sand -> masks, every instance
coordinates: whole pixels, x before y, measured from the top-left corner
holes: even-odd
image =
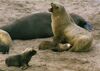
[[[82,53],[76,52],[70,52],[66,51],[62,52],[54,52],[50,50],[38,50],[38,46],[40,42],[46,40],[50,40],[51,38],[40,39],[22,40],[14,40],[9,54],[0,54],[0,68],[1,70],[10,71],[24,71],[19,68],[15,67],[7,67],[5,63],[5,58],[9,56],[14,54],[18,54],[24,50],[26,48],[31,48],[31,47],[35,49],[38,53],[34,56],[32,58],[29,64],[32,66],[25,70],[26,71],[100,71],[100,36],[100,0],[0,0],[0,26],[3,26],[11,23],[17,19],[18,19],[25,16],[38,12],[48,12],[48,8],[50,7],[50,3],[53,2],[59,2],[63,4],[65,6],[66,10],[70,12],[70,13],[74,13],[78,14],[84,18],[88,21],[93,24],[94,30],[92,31],[94,36],[93,49],[89,52],[80,52]]]

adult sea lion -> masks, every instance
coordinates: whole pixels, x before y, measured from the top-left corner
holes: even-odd
[[[20,54],[10,56],[7,58],[6,58],[5,62],[8,67],[13,66],[18,67],[22,67],[22,69],[27,69],[25,68],[29,67],[29,64],[28,64],[34,54],[35,55],[37,53],[34,49],[30,48],[31,49],[27,48],[29,49],[25,49],[25,51]]]
[[[35,13],[37,14],[30,15],[17,20],[14,22],[12,24],[1,27],[1,29],[2,29],[8,32],[10,35],[12,39],[27,39],[40,38],[49,37],[53,35],[51,28],[51,23],[50,14],[48,13]]]
[[[92,44],[93,38],[92,34],[90,34],[92,33],[76,25],[75,22],[70,15],[65,9],[64,6],[60,5],[61,4],[51,3],[51,7],[49,11],[52,13],[52,17],[51,15],[52,20],[52,24],[50,25],[52,25],[52,29],[54,36],[55,39],[57,39],[53,41],[57,41],[58,45],[60,40],[61,43],[63,38],[64,40],[64,42],[68,43],[72,46],[69,48],[68,47],[69,51],[81,52],[79,51],[89,51],[90,48]]]
[[[12,39],[28,39],[41,38],[53,36],[52,30],[51,27],[51,14],[50,13],[42,12],[43,13],[38,13],[27,16],[17,20],[11,24],[4,26],[0,27],[2,29],[8,32],[10,35]],[[90,24],[82,18],[82,17],[72,13],[70,14],[78,26],[79,25],[81,27],[86,29],[90,31],[92,29],[92,25]]]
[[[78,15],[73,13],[70,14],[70,15],[73,19],[77,25],[91,32],[93,29],[93,27],[91,23],[85,20],[85,19]]]
[[[9,34],[5,31],[0,29],[0,52],[2,52],[4,54],[9,53],[9,50],[12,44],[12,40]]]

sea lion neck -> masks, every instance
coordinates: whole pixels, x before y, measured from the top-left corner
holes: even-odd
[[[63,24],[66,25],[66,28],[68,25],[72,25],[72,23],[74,23],[73,19],[71,18],[71,16],[69,15],[69,13],[67,13],[66,11],[58,15],[54,13],[51,16],[52,17],[52,22],[56,22],[56,24],[59,24],[60,25],[60,24]],[[57,22],[59,22],[57,23]],[[61,22],[61,23],[60,23]]]

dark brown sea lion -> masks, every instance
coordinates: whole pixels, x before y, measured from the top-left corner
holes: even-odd
[[[9,53],[9,50],[12,44],[12,40],[9,34],[5,31],[0,29],[0,52],[2,52],[4,54]]]
[[[89,51],[90,48],[92,44],[93,38],[92,34],[90,34],[92,33],[82,28],[75,24],[75,22],[68,12],[67,12],[63,6],[59,4],[53,3],[51,3],[51,7],[49,11],[53,14],[51,15],[52,21],[52,25],[51,23],[52,27],[52,30],[54,35],[54,39],[55,37],[57,41],[61,41],[63,38],[65,42],[66,41],[67,44],[68,42],[71,46],[72,47],[68,50],[71,51],[79,52],[82,51]],[[59,45],[59,42],[58,43]]]
[[[34,54],[35,55],[37,52],[33,49],[31,48],[30,50],[29,47],[27,51],[27,49],[21,54],[10,56],[5,60],[6,65],[9,67],[9,66],[22,67],[22,69],[26,69],[28,66],[29,68],[29,64],[28,64]]]
[[[44,38],[53,36],[52,30],[51,27],[51,14],[49,13],[44,12],[40,13],[32,14],[30,15],[17,20],[11,24],[1,27],[0,28],[8,32],[10,35],[12,39],[29,39],[40,38]],[[92,29],[92,25],[90,24],[86,21],[80,16],[76,14],[70,13],[72,14],[70,14],[78,26],[79,25],[81,27],[86,29],[90,31]]]
[[[49,37],[53,35],[51,28],[51,21],[50,14],[48,13],[35,13],[37,14],[33,14],[22,18],[17,20],[14,22],[12,24],[1,27],[1,29],[2,29],[8,32],[10,35],[12,39],[27,39],[40,38]]]

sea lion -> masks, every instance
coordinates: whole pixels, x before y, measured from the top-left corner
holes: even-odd
[[[91,32],[92,30],[93,32],[93,27],[91,23],[87,21],[82,17],[81,16],[74,13],[71,13],[70,15],[73,19],[77,25]]]
[[[22,18],[17,20],[11,24],[1,27],[1,29],[2,29],[8,32],[10,35],[12,39],[24,39],[22,40],[27,39],[42,38],[46,37],[44,38],[48,37],[53,36],[53,34],[51,28],[51,23],[50,14],[46,13],[35,13],[37,14],[33,14]]]
[[[51,8],[49,10],[51,13],[52,22],[51,26],[52,24],[52,30],[54,35],[54,39],[55,37],[56,41],[58,41],[57,43],[59,44],[59,40],[60,41],[63,42],[60,40],[64,39],[64,43],[66,41],[67,44],[68,42],[71,46],[69,50],[70,51],[78,52],[85,51],[89,51],[92,44],[93,38],[92,34],[90,34],[92,33],[76,25],[75,22],[70,15],[65,9],[64,6],[60,5],[61,4],[51,3]]]
[[[9,53],[9,50],[12,44],[12,40],[9,34],[5,31],[0,29],[0,52],[2,52],[4,54]]]
[[[54,42],[50,41],[43,41],[39,44],[38,48],[39,46],[39,50],[45,50],[49,49],[56,52],[61,52],[66,50],[67,51],[70,47],[71,45],[68,43],[64,44],[60,43],[58,44]]]
[[[54,49],[57,45],[53,43],[55,42],[50,41],[44,41],[40,43],[39,46],[39,50],[44,50],[49,49],[53,50],[53,47]]]
[[[11,24],[0,27],[2,29],[8,32],[10,35],[12,39],[24,39],[22,40],[27,39],[42,38],[50,37],[54,35],[53,34],[51,26],[51,14],[46,12],[40,12],[42,13],[37,13],[29,15],[30,16],[22,17],[22,18],[17,20]],[[92,26],[91,28],[92,24],[90,24],[86,21],[80,16],[76,14],[70,13],[72,14],[70,14],[78,26],[79,25],[81,27],[82,27],[90,31],[92,28]]]
[[[10,56],[7,58],[6,58],[5,62],[8,67],[10,66],[21,67],[23,68],[21,69],[25,69],[29,67],[29,64],[28,64],[34,54],[35,55],[37,53],[34,49],[30,48],[30,50],[28,47],[28,51],[26,48],[25,51],[20,54]]]

